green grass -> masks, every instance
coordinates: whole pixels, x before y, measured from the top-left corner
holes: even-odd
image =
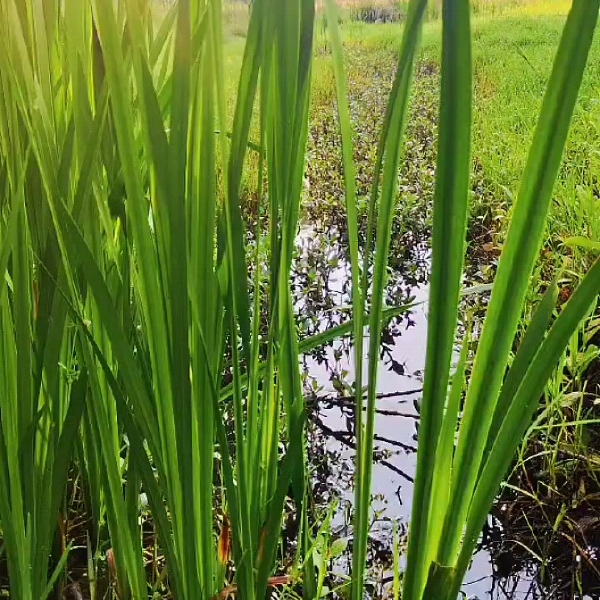
[[[553,188],[598,10],[598,2],[577,1],[562,38],[563,18],[547,18],[537,26],[511,21],[475,21],[472,48],[467,0],[446,0],[444,23],[427,23],[420,46],[426,2],[410,0],[405,26],[344,24],[340,37],[332,3],[328,30],[319,34],[313,59],[315,7],[311,0],[256,0],[248,23],[239,6],[183,0],[171,11],[132,1],[86,0],[67,12],[61,2],[10,0],[0,5],[0,326],[0,518],[13,598],[45,600],[59,583],[69,555],[55,529],[72,460],[83,475],[94,523],[87,535],[90,565],[101,556],[113,556],[119,597],[136,600],[171,591],[177,600],[215,597],[233,587],[242,599],[263,598],[277,570],[282,521],[288,494],[298,523],[297,554],[282,583],[301,585],[304,597],[314,598],[324,582],[318,552],[328,553],[326,525],[317,536],[308,519],[304,400],[298,358],[304,349],[352,330],[356,340],[357,388],[367,385],[366,403],[358,394],[356,502],[352,598],[363,599],[368,529],[379,346],[382,322],[391,314],[384,302],[388,262],[399,251],[392,236],[402,196],[398,171],[405,162],[404,131],[413,132],[411,94],[416,64],[433,61],[441,67],[440,106],[435,156],[437,175],[427,180],[433,199],[432,267],[429,335],[414,511],[403,583],[405,600],[419,600],[435,590],[441,598],[455,598],[487,512],[558,361],[580,356],[572,342],[598,291],[597,262],[590,276],[582,277],[590,254],[570,251],[573,295],[555,316],[557,288],[552,284],[541,302],[529,282],[542,246],[562,249],[561,239],[595,232],[581,231],[593,164],[582,163],[594,140],[583,140],[595,91],[593,65],[584,83],[557,188]],[[338,206],[346,217],[352,275],[352,321],[317,338],[299,341],[290,282],[295,239],[303,212],[305,156],[311,116],[336,97],[341,129]],[[479,347],[467,380],[467,344],[456,374],[451,374],[468,217],[481,218],[505,244]],[[386,57],[389,97],[366,143],[353,136],[352,104],[348,102],[342,40]],[[143,562],[140,491],[145,492],[165,566],[149,575]],[[267,238],[248,253],[244,207],[251,193],[268,228]],[[468,209],[472,156],[480,163],[487,191]],[[536,307],[514,360],[511,351],[522,333],[521,313],[527,299]],[[369,341],[368,366],[362,371],[366,327]],[[561,49],[551,79],[549,70],[561,38]],[[555,205],[545,233],[545,216],[552,199]]]
[[[533,19],[508,15],[499,17],[478,17],[473,20],[474,100],[472,202],[470,206],[469,239],[481,281],[490,282],[495,272],[495,252],[500,248],[510,217],[545,86],[549,76],[552,59],[565,17],[548,15]],[[566,147],[566,158],[559,174],[545,231],[544,254],[538,262],[531,301],[537,297],[537,285],[545,286],[554,268],[564,268],[562,286],[572,287],[594,258],[594,251],[564,246],[564,241],[582,234],[596,241],[600,232],[595,207],[598,133],[599,106],[596,97],[600,84],[600,41],[592,45],[590,62],[583,81]],[[399,25],[370,25],[359,23],[344,23],[342,30],[346,45],[352,84],[363,101],[377,93],[370,82],[375,73],[372,68],[361,69],[363,61],[388,66],[398,43]],[[331,61],[326,55],[316,55],[314,74],[314,113],[317,129],[324,110],[331,110]],[[427,23],[424,27],[421,60],[439,65],[440,45],[440,23]],[[429,98],[428,77],[418,78],[419,98]],[[417,167],[421,181],[427,180],[426,170],[433,165],[429,163]],[[360,141],[375,139],[373,133],[362,129]],[[368,171],[369,159],[358,161],[358,169]],[[430,198],[426,188],[423,198]]]
[[[547,15],[532,19],[509,15],[500,17],[478,17],[473,19],[473,45],[475,100],[473,135],[473,159],[477,169],[475,173],[485,188],[476,196],[472,212],[486,219],[492,230],[504,232],[508,206],[512,205],[541,103],[543,91],[549,78],[552,60],[564,22],[564,17]],[[591,51],[589,64],[583,82],[566,148],[566,155],[553,196],[553,202],[547,229],[548,243],[553,251],[563,252],[560,248],[561,239],[581,234],[585,222],[589,222],[589,231],[594,240],[597,228],[590,203],[589,192],[597,168],[598,122],[600,110],[596,97],[600,82],[600,42],[595,41]],[[362,59],[385,63],[398,44],[399,24],[373,25],[350,23],[344,25],[342,32],[349,48],[355,47],[365,50]],[[438,63],[440,54],[440,23],[431,23],[424,25],[422,59]],[[322,94],[325,102],[328,96],[330,67],[326,58],[317,58],[315,68],[315,94]]]

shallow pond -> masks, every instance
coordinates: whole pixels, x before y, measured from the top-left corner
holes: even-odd
[[[393,522],[404,537],[410,517],[413,479],[416,467],[416,429],[426,349],[428,285],[426,278],[428,263],[427,251],[418,246],[408,259],[421,275],[419,283],[415,283],[415,270],[411,268],[411,284],[404,283],[399,269],[390,273],[390,286],[396,296],[414,305],[404,315],[393,320],[384,333],[378,377],[378,396],[372,493],[373,497],[372,522],[369,551],[371,597],[388,597],[391,583],[393,557],[392,552]],[[332,523],[332,536],[352,540],[351,524],[355,449],[355,429],[353,383],[354,372],[352,342],[345,337],[304,358],[303,365],[310,419],[310,456],[313,473],[313,493],[317,506],[324,511],[338,502]],[[573,596],[558,592],[554,583],[551,590],[540,583],[543,576],[541,563],[532,556],[530,561],[515,561],[503,544],[503,530],[499,520],[491,516],[463,588],[465,597],[498,600],[524,600],[538,598],[597,598],[597,595]],[[314,309],[307,298],[327,307],[322,323],[325,328],[338,320],[350,303],[348,286],[350,268],[335,248],[321,239],[312,227],[306,226],[298,237],[298,264],[308,264],[320,274],[314,277],[314,288],[304,288],[304,299],[297,300],[302,315],[314,324]],[[336,558],[331,568],[342,580],[351,573],[350,550]]]
[[[371,598],[390,597],[392,565],[392,528],[395,521],[404,540],[411,509],[412,485],[416,464],[416,430],[426,348],[430,221],[435,162],[437,67],[429,62],[418,66],[407,134],[406,155],[399,178],[399,203],[393,231],[385,301],[388,306],[414,305],[405,314],[392,320],[384,330],[380,352],[373,494],[372,524],[368,559],[370,571],[369,594]],[[293,286],[301,336],[308,336],[345,321],[351,304],[349,270],[343,206],[343,176],[339,154],[339,142],[332,106],[324,106],[315,111],[309,143],[305,216],[298,239],[293,276]],[[306,396],[310,418],[310,464],[313,471],[313,496],[322,518],[328,507],[338,503],[332,524],[334,536],[349,540],[348,549],[330,565],[335,574],[332,586],[350,575],[351,524],[355,449],[354,423],[353,356],[351,339],[344,338],[303,357]],[[600,598],[600,574],[592,563],[581,568],[581,555],[572,543],[558,544],[558,557],[547,558],[534,543],[548,532],[530,523],[530,538],[512,526],[505,507],[518,504],[526,522],[532,503],[523,495],[508,503],[503,496],[493,511],[463,587],[464,597],[499,600]],[[356,131],[355,148],[359,197],[365,201],[371,180],[374,149],[393,70],[393,58],[369,62],[367,49],[349,49],[350,106]],[[478,246],[484,246],[489,232],[471,230],[472,255],[468,271],[476,274],[480,268]],[[485,194],[481,165],[477,165],[472,195]],[[588,563],[597,556],[595,537],[587,546]],[[477,276],[468,275],[465,285],[481,282]],[[358,227],[364,242],[364,217]],[[489,264],[498,258],[490,255]]]

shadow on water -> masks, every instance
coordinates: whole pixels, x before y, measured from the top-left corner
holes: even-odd
[[[428,285],[427,281],[428,255],[425,249],[415,247],[411,265],[418,264],[420,276],[409,283],[403,280],[401,269],[391,272],[387,299],[395,297],[398,303],[414,304],[403,315],[394,319],[384,330],[378,375],[378,394],[372,491],[373,505],[369,547],[370,592],[373,598],[389,597],[393,565],[392,542],[394,521],[405,540],[411,509],[412,485],[416,467],[417,428],[426,346]],[[336,558],[331,570],[339,575],[338,586],[351,574],[351,554],[353,491],[355,464],[355,403],[353,345],[350,335],[303,357],[304,383],[309,414],[309,458],[312,470],[314,504],[323,515],[333,505],[338,504],[332,523],[332,537],[350,540],[346,553]],[[471,598],[502,600],[520,600],[544,598],[572,598],[573,581],[564,568],[562,582],[550,581],[541,560],[525,544],[526,538],[534,539],[542,533],[528,533],[526,519],[521,518],[520,530],[506,526],[509,514],[504,502],[492,512],[463,589],[465,596]],[[298,238],[299,264],[310,265],[312,282],[298,287],[303,297],[298,303],[300,320],[311,322],[310,335],[343,321],[346,310],[350,304],[349,265],[339,254],[339,239],[324,241],[313,227],[305,227]],[[323,318],[316,321],[323,327],[315,326],[315,306],[323,307]],[[569,584],[569,596],[561,595],[555,586]],[[591,581],[588,575],[587,588],[597,585],[598,579]],[[565,561],[564,546],[558,560]]]
[[[369,541],[369,595],[373,598],[391,597],[393,523],[399,527],[402,548],[411,511],[412,485],[416,464],[416,436],[426,345],[430,223],[430,210],[434,181],[436,121],[437,67],[423,62],[418,69],[407,133],[406,159],[400,175],[398,212],[394,221],[385,301],[388,306],[414,305],[406,313],[393,319],[384,329],[380,354],[374,467],[372,524]],[[294,292],[301,336],[311,335],[347,320],[351,303],[350,274],[343,204],[343,178],[333,109],[321,110],[313,122],[310,138],[305,219],[298,237],[293,276]],[[312,470],[314,506],[322,515],[336,505],[331,535],[348,541],[347,550],[330,565],[334,574],[330,589],[345,582],[351,574],[351,528],[355,450],[354,375],[352,340],[350,335],[303,357],[304,386],[309,410],[309,457]],[[563,563],[577,560],[571,543],[555,550],[562,557],[553,562],[532,542],[549,531],[532,531],[539,522],[526,523],[521,516],[520,529],[513,528],[503,495],[489,519],[463,588],[464,597],[500,600],[529,600],[545,598],[598,598],[597,588],[600,578],[597,569],[579,570],[587,576],[579,581]],[[359,208],[364,208],[359,228],[364,246],[365,228],[364,207],[371,177],[372,152],[390,83],[393,61],[368,62],[361,49],[349,49],[350,105],[356,131],[355,148],[359,187]],[[481,166],[476,164],[473,195],[483,193]],[[515,491],[514,503],[523,502],[522,510],[533,502]],[[561,563],[561,570],[551,574],[552,566]],[[480,283],[475,275],[468,283]]]

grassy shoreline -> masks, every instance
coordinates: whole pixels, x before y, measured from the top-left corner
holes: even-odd
[[[505,491],[528,492],[543,507],[551,503],[529,477],[534,442],[539,485],[560,489],[553,529],[565,538],[576,517],[568,510],[600,504],[592,478],[574,488],[569,474],[595,471],[600,389],[600,327],[594,303],[600,290],[600,260],[583,276],[600,244],[597,222],[598,43],[594,45],[559,178],[552,192],[600,7],[600,0],[577,0],[562,32],[564,16],[522,16],[545,8],[547,0],[444,1],[443,44],[435,1],[409,0],[404,24],[357,24],[346,16],[385,21],[367,6],[345,5],[340,37],[333,3],[325,21],[312,0],[255,0],[248,27],[243,4],[182,0],[156,17],[146,2],[83,0],[72,14],[61,0],[0,2],[0,356],[0,485],[0,586],[19,600],[34,600],[85,595],[133,600],[158,597],[261,600],[273,586],[308,599],[322,598],[329,563],[341,546],[330,534],[330,515],[312,520],[307,425],[307,392],[300,359],[311,350],[352,334],[353,380],[333,387],[353,404],[347,432],[355,437],[350,596],[362,600],[368,587],[367,571],[378,407],[385,350],[397,334],[383,325],[411,309],[410,288],[426,280],[428,309],[420,396],[418,446],[402,599],[456,598],[494,499],[527,426],[535,419]],[[479,312],[463,300],[465,245],[468,280],[494,284],[490,304]],[[315,302],[333,321],[327,329],[304,300],[341,264],[341,287],[320,289]],[[326,262],[323,276],[310,256],[298,262],[300,238],[316,238],[323,235],[314,255]],[[389,362],[391,372],[404,373],[400,362]],[[470,7],[478,14],[471,38]],[[588,544],[582,532],[572,548]]]
[[[600,413],[596,407],[600,391],[597,378],[600,371],[596,312],[592,312],[573,338],[544,393],[538,417],[520,451],[507,487],[499,498],[495,518],[518,537],[523,545],[509,548],[515,557],[513,568],[519,570],[542,547],[556,566],[556,578],[551,578],[551,567],[541,564],[542,576],[550,587],[563,583],[570,570],[577,573],[578,581],[591,579],[594,571],[589,560],[579,558],[585,539],[597,539],[593,519],[600,507],[596,500],[596,458]],[[469,234],[469,277],[480,283],[492,283],[536,120],[564,19],[563,8],[538,2],[508,10],[501,16],[479,16],[473,21],[475,94],[472,189]],[[571,128],[560,173],[554,192],[545,238],[529,291],[529,306],[534,305],[553,278],[559,279],[561,304],[567,300],[596,255],[596,250],[570,246],[564,242],[579,235],[600,241],[600,189],[597,182],[600,111],[600,39],[596,36]],[[343,30],[354,102],[377,97],[379,90],[372,65],[386,64],[397,48],[401,24],[344,23]],[[331,67],[326,44],[319,45],[314,74],[313,125],[318,132],[333,115]],[[421,66],[439,64],[441,26],[438,22],[424,25]],[[417,197],[404,190],[399,199],[399,222],[411,215],[411,207],[430,203],[432,190],[425,187]],[[364,112],[359,107],[355,109],[356,140],[361,147],[373,142]],[[409,154],[402,172],[415,168],[422,172],[414,177],[430,181],[434,156],[421,163]],[[413,105],[418,106],[428,94],[418,74]],[[309,150],[309,170],[312,182],[319,181],[319,167],[311,168]],[[368,172],[369,157],[361,156],[356,164]],[[531,476],[533,470],[549,474],[546,482]],[[323,177],[331,188],[331,163]],[[578,520],[588,522],[586,533],[576,525]],[[531,526],[527,529],[527,512],[532,514]],[[506,556],[507,547],[501,547],[499,553]],[[408,147],[414,141],[409,130]],[[525,322],[530,312],[528,308],[523,316]],[[433,99],[438,83],[433,82]]]

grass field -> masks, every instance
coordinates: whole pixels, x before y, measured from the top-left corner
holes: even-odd
[[[562,27],[571,2],[559,0],[483,0],[473,3],[475,101],[473,137],[473,175],[469,225],[470,273],[476,283],[493,282],[502,246]],[[513,516],[501,522],[519,539],[524,553],[530,557],[540,548],[551,554],[565,537],[580,545],[568,510],[563,520],[564,498],[572,498],[573,515],[582,513],[591,518],[600,508],[594,501],[596,446],[589,441],[596,439],[598,417],[595,400],[600,394],[595,378],[600,367],[596,318],[592,315],[573,339],[545,392],[540,416],[523,447],[510,482],[524,493],[507,488],[506,497],[509,505],[536,497],[532,503],[524,502],[533,517]],[[582,86],[557,185],[554,190],[544,246],[536,267],[528,299],[533,306],[553,277],[560,281],[562,301],[566,300],[595,257],[597,250],[564,244],[579,235],[600,243],[600,100],[600,39],[595,40]],[[357,150],[357,167],[363,181],[370,181],[374,156],[368,149],[374,146],[402,30],[402,23],[368,24],[348,18],[352,11],[365,6],[386,7],[390,2],[341,1],[346,16],[342,28],[353,100]],[[309,141],[309,173],[311,189],[306,206],[313,207],[314,199],[340,210],[344,190],[339,141],[327,124],[335,120],[332,60],[323,30],[317,36],[317,53],[313,69],[312,136]],[[436,125],[428,121],[435,112],[441,44],[441,23],[434,17],[424,27],[420,64],[434,67],[421,69],[416,82],[408,144],[434,146]],[[428,236],[430,211],[414,208],[431,203],[433,192],[431,173],[435,165],[435,152],[410,152],[400,178],[408,191],[399,198],[397,221]],[[228,56],[234,73],[240,57],[241,42],[231,39]],[[559,560],[558,579],[586,564]],[[530,464],[549,475],[541,486],[530,481]],[[576,488],[582,476],[591,490],[582,497]],[[309,218],[323,218],[323,206],[308,209]],[[541,505],[537,498],[551,488],[558,492]],[[418,141],[424,131],[432,138]]]
[[[420,426],[410,536],[395,544],[394,583],[382,593],[399,600],[399,550],[406,551],[403,600],[455,599],[499,487],[498,519],[516,531],[513,542],[546,567],[562,547],[559,576],[569,578],[572,595],[587,592],[595,558],[589,540],[600,537],[600,361],[597,295],[600,247],[600,40],[593,36],[600,0],[570,2],[543,0],[447,0],[455,18],[440,20],[441,3],[344,0],[337,19],[334,7],[303,0],[255,0],[251,3],[215,0],[162,2],[83,0],[68,9],[62,0],[0,1],[0,591],[15,600],[263,599],[275,588],[278,598],[377,598],[366,568],[371,541],[371,498],[379,370],[391,332],[382,325],[414,308],[395,283],[427,284],[429,326],[422,398],[415,405]],[[308,396],[301,360],[310,352],[351,334],[356,379],[333,385],[353,411],[345,422],[354,452],[352,539],[335,539],[332,508],[314,502],[307,438]],[[308,301],[320,282],[315,264],[298,260],[298,233],[318,239],[330,273],[342,264],[343,304],[328,287],[313,299],[323,314],[341,318],[324,332]],[[333,568],[344,551],[352,552],[352,568],[338,580]]]
[[[479,14],[483,13],[500,15],[507,12],[511,12],[522,15],[533,15],[566,14],[571,5],[571,0],[474,0],[471,4],[472,9],[475,14]],[[375,7],[388,7],[397,5],[403,3],[390,0],[339,0],[338,5],[344,9],[355,9],[368,6]],[[318,0],[317,4],[321,9],[323,4],[322,0]],[[439,0],[434,0],[432,4],[439,4]]]
[[[474,19],[474,57],[476,100],[474,136],[474,164],[485,191],[477,195],[472,211],[501,232],[501,224],[515,194],[545,87],[549,76],[551,64],[569,2],[538,0],[487,0],[481,4],[482,15]],[[597,146],[600,106],[596,98],[600,83],[600,44],[596,43],[581,92],[565,162],[555,194],[553,212],[548,231],[548,241],[554,250],[560,250],[561,239],[581,234],[585,221],[591,232],[598,232],[592,204],[586,201],[582,186],[587,188],[590,177],[598,171],[597,154],[593,149]],[[352,73],[360,90],[373,87],[377,84],[370,80],[370,71],[361,68],[361,60],[389,66],[398,47],[402,28],[402,24],[369,24],[346,20],[342,29]],[[322,35],[317,38],[317,54],[314,65],[312,115],[317,126],[324,108],[331,117],[334,97],[331,60]],[[439,22],[426,23],[423,38],[422,60],[434,64],[439,62],[441,30]],[[232,100],[243,48],[243,39],[233,34],[225,49]],[[347,0],[341,4],[347,7],[360,6],[360,0]],[[356,51],[360,51],[361,57],[355,57]]]
[[[474,20],[475,113],[473,162],[477,177],[485,188],[476,195],[472,211],[502,232],[503,216],[509,216],[511,201],[516,192],[544,91],[550,72],[551,62],[564,20],[561,14],[567,10],[568,3],[532,1],[489,3],[497,8],[505,7],[510,14],[499,17],[482,16]],[[593,203],[586,195],[598,193],[588,186],[594,181],[599,166],[597,149],[599,141],[600,104],[597,99],[600,86],[600,41],[594,44],[590,61],[582,87],[559,181],[554,193],[552,217],[548,225],[548,245],[560,253],[563,239],[587,233],[595,239],[599,232]],[[343,28],[349,55],[359,48],[363,57],[352,63],[353,73],[360,78],[361,66],[359,60],[388,65],[398,43],[401,26],[396,24],[372,25],[347,21]],[[313,117],[317,120],[323,106],[332,102],[331,63],[325,52],[315,60]],[[427,23],[423,35],[422,61],[434,64],[439,62],[441,30],[438,22]],[[356,82],[362,88],[370,87],[369,74]],[[532,12],[541,16],[533,18],[522,18]],[[562,250],[571,257],[572,251]]]

